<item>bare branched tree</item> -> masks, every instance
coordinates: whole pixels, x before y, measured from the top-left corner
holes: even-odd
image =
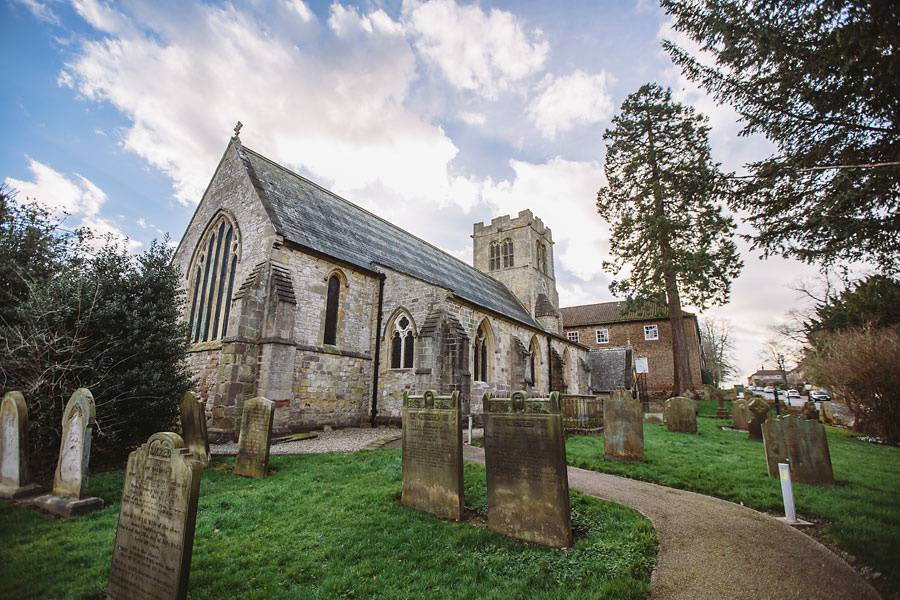
[[[718,387],[727,378],[737,374],[734,356],[735,347],[732,337],[732,328],[729,321],[710,318],[702,320],[700,335],[703,354],[706,367],[714,386]]]

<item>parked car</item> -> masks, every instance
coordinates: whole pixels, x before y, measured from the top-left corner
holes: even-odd
[[[788,390],[787,391],[787,397],[790,398],[800,398],[801,396],[800,392],[798,390],[794,389],[790,389]]]
[[[765,386],[762,391],[765,393],[774,393],[775,389],[774,386]]]
[[[824,390],[812,390],[809,394],[811,400],[818,402],[830,401],[830,395]]]

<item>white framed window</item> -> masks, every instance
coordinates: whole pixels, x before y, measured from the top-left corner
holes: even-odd
[[[575,331],[570,331],[566,333],[566,335],[568,340],[574,342],[579,342],[579,332]]]
[[[609,332],[607,328],[602,328],[604,329],[599,329],[595,331],[596,337],[596,344],[605,344],[609,343]]]
[[[636,373],[649,373],[648,357],[635,357],[634,361],[635,369]]]
[[[659,338],[658,325],[644,325],[644,337],[646,341],[658,340]]]

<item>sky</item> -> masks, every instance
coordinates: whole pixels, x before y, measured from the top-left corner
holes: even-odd
[[[665,38],[693,48],[652,0],[476,2],[449,0],[373,0],[366,2],[267,0],[227,3],[167,0],[106,3],[95,0],[0,0],[0,62],[7,86],[0,98],[0,123],[6,142],[0,146],[0,178],[25,196],[67,213],[66,223],[120,236],[137,252],[166,233],[179,240],[239,120],[243,123],[240,140],[246,145],[470,263],[472,224],[529,208],[552,229],[558,290],[562,307],[612,300],[602,262],[608,258],[609,227],[595,212],[596,191],[603,185],[604,133],[625,97],[652,80],[672,88],[675,98],[710,117],[713,157],[732,171],[772,150],[766,139],[737,136],[742,127],[734,110],[717,104],[680,73],[660,47]],[[780,258],[763,259],[740,241],[744,272],[733,282],[731,303],[700,314],[731,324],[740,381],[761,366],[764,343],[798,301],[797,283],[818,280],[817,268]],[[736,214],[739,234],[752,231]]]

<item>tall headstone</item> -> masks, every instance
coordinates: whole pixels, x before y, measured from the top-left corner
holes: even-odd
[[[737,399],[732,404],[732,428],[739,430],[748,430],[751,417],[748,402],[743,399]]]
[[[667,428],[669,432],[697,433],[697,407],[695,401],[682,396],[677,396],[666,400],[664,408],[664,416]]]
[[[210,456],[205,409],[205,404],[192,392],[187,392],[183,395],[180,406],[182,434],[185,445],[203,467],[209,466]]]
[[[410,396],[404,392],[402,415],[402,469],[403,479],[401,500],[403,504],[448,519],[458,520],[462,518],[464,501],[463,486],[461,411],[458,391],[454,391],[451,396],[438,396],[432,391],[426,391],[423,396]]]
[[[257,478],[266,476],[270,450],[274,411],[274,402],[262,397],[255,397],[244,403],[238,446],[238,451],[233,472],[238,475]]]
[[[762,424],[766,421],[771,406],[763,399],[757,396],[748,404],[751,416],[751,419],[748,425],[749,439],[754,440],[762,440]]]
[[[766,420],[762,427],[764,444],[769,476],[775,478],[779,478],[778,463],[790,463],[792,480],[809,484],[829,485],[834,483],[833,470],[824,426],[819,422],[788,415]]]
[[[81,514],[104,506],[101,498],[86,496],[88,486],[89,464],[93,427],[96,418],[95,405],[91,392],[85,388],[79,388],[71,396],[63,412],[61,445],[58,462],[55,473],[52,493],[35,498],[31,503],[38,508],[65,517]]]
[[[640,402],[632,397],[628,391],[622,388],[618,388],[612,392],[609,398],[604,401],[603,406],[604,430],[604,456],[609,459],[643,462],[644,450],[643,423],[642,408]]]
[[[485,446],[488,498],[488,525],[490,529],[515,538],[554,547],[569,547],[573,544],[563,425],[558,392],[552,392],[549,398],[526,398],[524,392],[516,392],[509,398],[491,398],[487,393],[484,397]]]
[[[110,600],[177,600],[186,598],[189,576],[202,467],[177,433],[164,432],[152,435],[147,442],[129,455],[125,476],[114,548],[110,566],[107,596]]]
[[[29,483],[27,454],[28,450],[28,415],[24,397],[20,391],[10,391],[5,394],[0,405],[0,499],[16,499],[34,495],[39,492],[40,487],[33,483]]]

